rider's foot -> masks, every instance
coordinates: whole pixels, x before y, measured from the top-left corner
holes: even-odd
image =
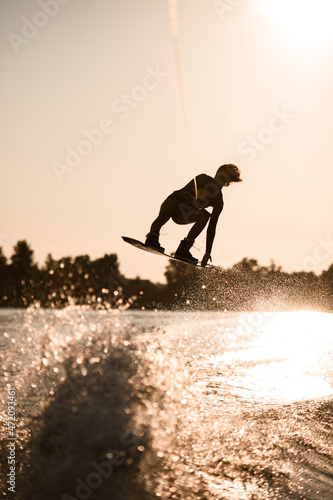
[[[193,244],[193,241],[191,241],[186,238],[181,241],[181,242],[175,253],[175,257],[180,258],[178,259],[183,259],[193,264],[197,264],[199,260],[192,256],[192,255],[189,250]]]
[[[159,233],[155,232],[149,232],[146,236],[146,238],[145,245],[149,246],[149,247],[159,251],[160,252],[164,253],[165,249],[160,245],[159,240]]]

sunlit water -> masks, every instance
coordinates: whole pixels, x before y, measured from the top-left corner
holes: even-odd
[[[0,347],[2,374],[2,482],[0,488],[10,499],[113,499],[117,500],[184,499],[333,499],[333,315],[313,312],[260,313],[130,312],[69,308],[64,310],[0,310]],[[16,389],[16,493],[11,495],[6,486],[8,429],[7,425],[7,384]]]

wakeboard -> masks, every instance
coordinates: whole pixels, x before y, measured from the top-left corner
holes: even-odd
[[[207,268],[212,269],[216,266],[215,265],[206,263],[206,266],[201,266],[200,261],[196,264],[186,259],[180,258],[173,255],[170,255],[148,246],[145,244],[135,239],[129,237],[123,236],[122,235],[122,239],[126,242],[130,244],[135,247],[148,252],[151,253],[166,257],[170,259],[190,265],[195,267],[202,268]]]

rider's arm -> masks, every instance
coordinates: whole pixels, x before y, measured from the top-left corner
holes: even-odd
[[[216,227],[218,220],[223,208],[223,202],[221,202],[218,206],[214,207],[210,220],[207,231],[206,244],[206,251],[201,263],[204,267],[206,265],[209,259],[211,259],[211,252],[216,231]]]

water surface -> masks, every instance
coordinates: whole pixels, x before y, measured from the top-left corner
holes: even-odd
[[[5,449],[8,440],[7,415],[7,385],[14,387],[17,404],[16,453],[16,497],[23,500],[88,498],[126,500],[173,499],[333,499],[333,398],[333,314],[305,311],[278,313],[224,313],[92,310],[87,307],[56,310],[0,310],[0,346],[2,374],[2,472],[8,467]],[[2,490],[11,495],[2,476]]]

